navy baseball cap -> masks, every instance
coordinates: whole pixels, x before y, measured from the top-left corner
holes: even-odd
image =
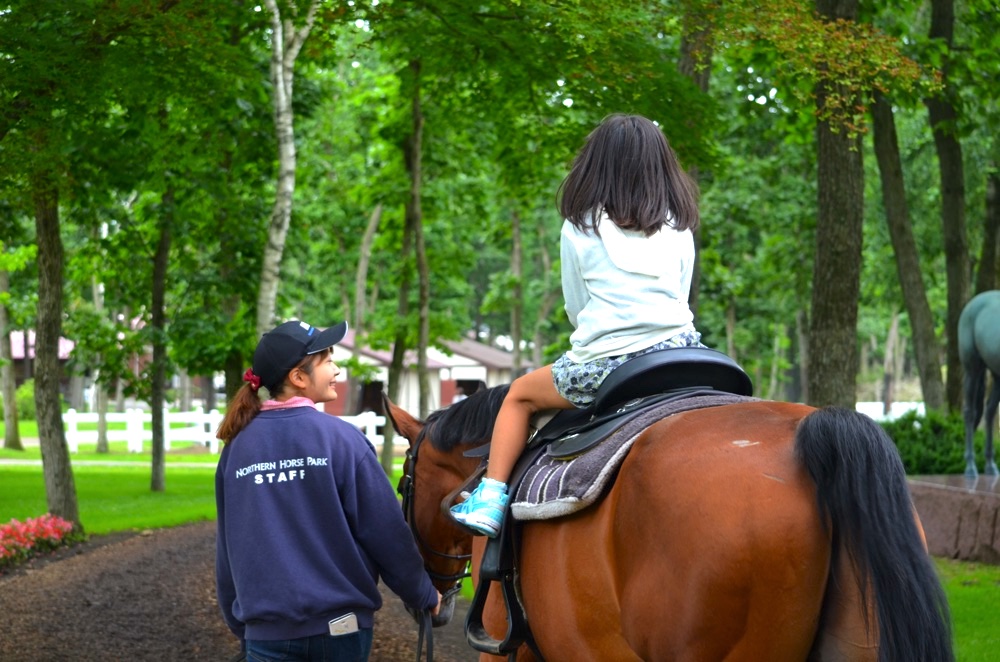
[[[293,320],[284,323],[263,335],[256,348],[253,359],[253,373],[260,378],[260,383],[270,391],[280,384],[287,374],[308,356],[328,349],[342,340],[349,329],[346,321],[323,330],[319,329],[299,320]]]

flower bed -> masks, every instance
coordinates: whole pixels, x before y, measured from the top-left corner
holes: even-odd
[[[61,546],[74,542],[73,525],[69,522],[51,514],[47,514],[37,518],[30,518],[23,522],[13,519],[6,524],[0,525],[0,572],[41,553],[54,550]]]

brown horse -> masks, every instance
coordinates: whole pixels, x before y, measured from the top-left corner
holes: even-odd
[[[524,522],[519,561],[520,596],[538,650],[546,660],[796,661],[801,660],[953,660],[948,607],[911,504],[902,465],[892,442],[874,421],[852,411],[765,401],[752,401],[673,414],[640,432],[607,495],[590,507],[560,519]],[[447,505],[481,461],[463,454],[487,441],[506,388],[497,386],[430,415],[425,424],[387,402],[394,428],[411,442],[404,476],[412,498],[407,515],[428,567],[444,591],[462,573],[470,553],[475,579],[486,538],[473,538],[446,516]],[[495,582],[482,621],[493,638],[508,631]],[[524,645],[516,652],[519,660],[535,659],[534,652]]]

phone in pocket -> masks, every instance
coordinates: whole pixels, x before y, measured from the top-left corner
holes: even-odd
[[[340,636],[357,632],[359,628],[357,618],[354,613],[347,613],[328,622],[330,636]]]

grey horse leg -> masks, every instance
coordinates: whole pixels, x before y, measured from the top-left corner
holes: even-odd
[[[976,478],[978,474],[976,463],[974,444],[974,433],[983,414],[983,404],[985,393],[985,365],[980,359],[965,365],[963,415],[965,426],[965,459],[966,463],[965,476],[969,478]],[[987,473],[992,459],[992,445],[988,448]],[[995,463],[992,470],[996,471]]]
[[[984,474],[994,476],[1000,474],[994,459],[993,435],[998,408],[1000,405],[1000,373],[991,371],[992,379],[992,385],[987,403],[985,409],[985,454],[986,462]]]

